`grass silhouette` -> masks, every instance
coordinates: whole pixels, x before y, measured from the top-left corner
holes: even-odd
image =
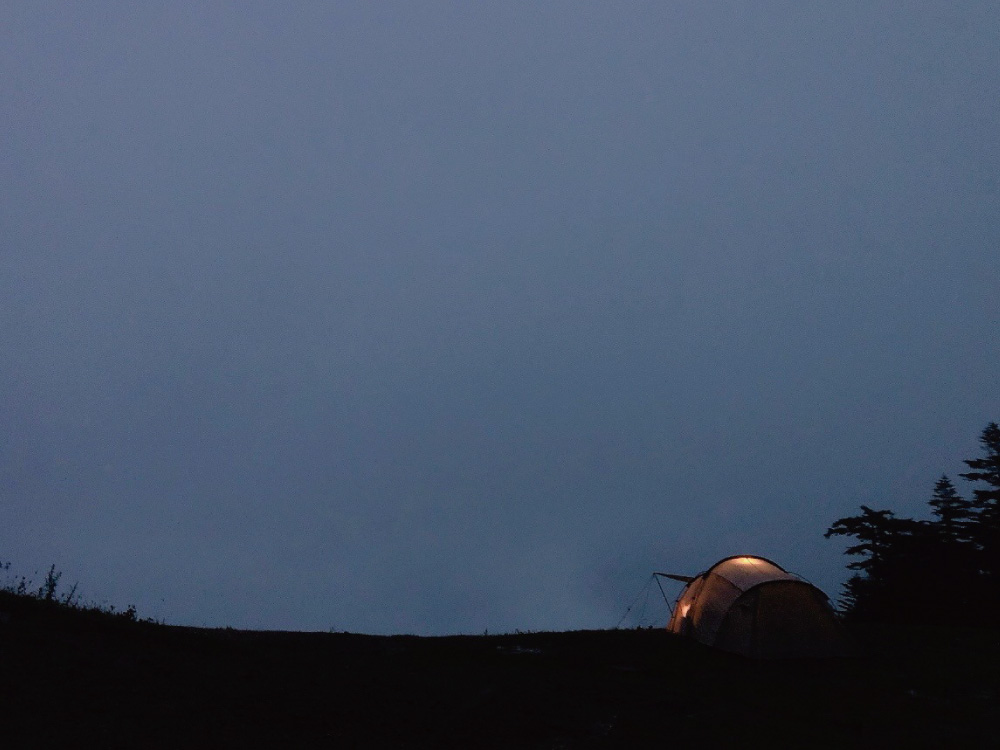
[[[133,604],[122,610],[118,610],[112,605],[107,605],[83,602],[78,596],[78,583],[74,583],[65,593],[58,593],[62,572],[56,570],[55,564],[51,565],[41,583],[36,587],[33,579],[26,576],[12,577],[10,571],[12,564],[8,561],[0,563],[0,569],[6,577],[0,587],[0,612],[6,611],[8,618],[11,611],[23,611],[27,609],[37,609],[72,611],[89,615],[112,617],[132,621],[137,621],[137,610]]]

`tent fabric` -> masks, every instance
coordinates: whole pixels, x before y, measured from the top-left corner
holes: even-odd
[[[743,555],[723,559],[693,579],[682,591],[676,602],[667,630],[718,648],[756,658],[786,658],[842,655],[845,651],[844,639],[828,598],[821,590],[765,558]]]

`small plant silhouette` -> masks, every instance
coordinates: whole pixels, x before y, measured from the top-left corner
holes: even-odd
[[[10,573],[11,565],[10,561],[0,562],[0,571],[6,574],[6,578],[0,586],[0,592],[17,598],[42,602],[49,606],[54,606],[68,609],[105,614],[133,622],[139,620],[135,605],[129,605],[126,609],[119,611],[112,605],[84,604],[77,596],[79,582],[74,583],[65,593],[59,593],[59,583],[63,574],[57,570],[55,564],[51,565],[40,585],[36,588],[33,579],[26,576],[12,577]]]
[[[50,568],[42,585],[38,591],[38,598],[51,602],[55,600],[55,593],[62,573],[55,570],[54,563]]]

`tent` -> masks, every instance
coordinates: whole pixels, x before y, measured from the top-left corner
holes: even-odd
[[[843,634],[828,598],[820,589],[763,557],[743,555],[725,558],[697,576],[668,576],[687,583],[676,601],[667,630],[727,651],[758,658],[822,657],[844,655],[847,650]]]

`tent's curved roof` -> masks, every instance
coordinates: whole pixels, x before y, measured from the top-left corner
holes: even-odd
[[[740,592],[744,592],[761,583],[777,580],[787,580],[802,581],[799,577],[785,570],[775,563],[765,558],[751,555],[740,555],[725,558],[716,563],[698,577],[707,577],[712,574],[720,576],[737,588]]]

